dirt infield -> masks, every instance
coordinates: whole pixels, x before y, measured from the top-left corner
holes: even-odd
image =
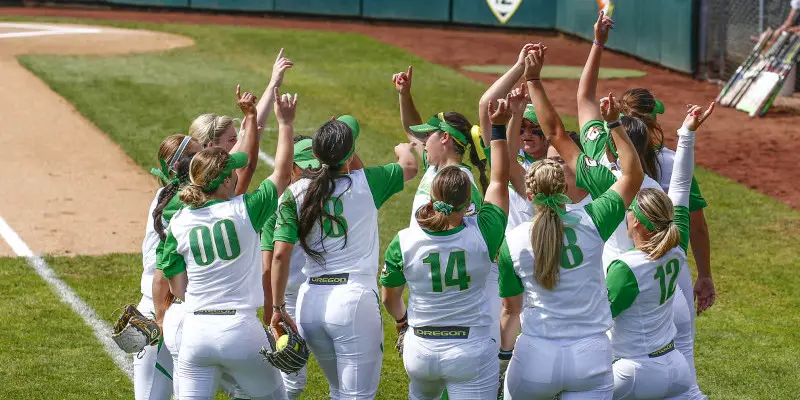
[[[417,54],[430,61],[457,68],[465,65],[510,63],[514,61],[520,47],[525,42],[539,40],[547,43],[551,50],[549,54],[551,64],[583,65],[590,46],[586,42],[548,33],[514,34],[486,31],[409,27],[324,21],[249,17],[170,12],[144,12],[26,8],[0,9],[0,15],[54,16],[168,23],[226,24],[282,28],[327,30],[362,33]],[[697,160],[698,164],[778,199],[800,210],[800,186],[785,184],[795,175],[789,167],[800,159],[800,128],[796,127],[800,117],[791,111],[777,110],[762,119],[750,119],[743,113],[721,107],[711,123],[704,128],[697,144]],[[639,69],[648,72],[645,78],[602,81],[598,93],[613,91],[618,94],[632,87],[648,87],[666,104],[667,112],[659,118],[667,134],[667,143],[672,146],[676,138],[673,133],[682,120],[682,112],[686,102],[708,102],[716,96],[719,86],[699,81],[628,57],[608,52],[604,55],[603,66]],[[563,80],[546,82],[551,99],[560,112],[576,115],[575,95],[578,81]],[[467,76],[489,83],[494,77],[482,74],[465,72]]]
[[[53,254],[101,254],[113,252],[136,252],[140,249],[144,226],[144,219],[155,188],[155,182],[114,143],[89,121],[82,117],[72,105],[55,93],[44,83],[17,63],[15,55],[26,53],[69,54],[118,54],[162,50],[193,45],[192,40],[180,36],[151,32],[104,28],[92,29],[80,26],[48,24],[23,28],[7,27],[4,33],[27,33],[40,36],[0,37],[0,118],[3,122],[0,139],[3,143],[4,152],[0,166],[0,179],[7,191],[0,198],[0,214],[34,252]],[[0,255],[14,255],[3,243]],[[64,28],[78,28],[72,32],[51,33]]]

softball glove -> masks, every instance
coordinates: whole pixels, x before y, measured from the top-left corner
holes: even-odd
[[[285,347],[279,350],[276,347],[277,340],[273,335],[271,331],[267,330],[267,337],[269,345],[269,349],[263,346],[259,353],[264,356],[267,361],[284,373],[296,373],[305,366],[310,355],[309,350],[305,341],[301,336],[292,330],[288,324],[281,322],[280,326],[288,337],[288,341]]]
[[[133,306],[129,304],[124,307],[124,311],[118,320],[113,329],[111,337],[122,350],[127,353],[137,353],[141,351],[146,347],[158,343],[161,335],[161,331],[155,321],[146,317]]]

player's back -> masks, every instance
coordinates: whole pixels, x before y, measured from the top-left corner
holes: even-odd
[[[492,322],[489,307],[490,303],[485,289],[491,266],[489,251],[477,223],[477,217],[465,217],[463,227],[441,232],[427,232],[418,226],[413,226],[405,229],[398,234],[399,242],[403,257],[403,270],[409,290],[409,324],[413,327],[433,326],[437,327],[456,326],[489,326]]]
[[[263,303],[263,295],[261,287],[261,257],[259,249],[260,239],[249,218],[242,195],[230,200],[215,202],[198,209],[187,207],[177,212],[170,222],[170,229],[178,244],[177,250],[184,258],[188,280],[185,302],[187,311],[208,310],[255,309]]]

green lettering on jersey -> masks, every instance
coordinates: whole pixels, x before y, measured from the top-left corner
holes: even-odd
[[[677,276],[678,278],[680,267],[680,263],[678,259],[671,259],[664,265],[659,265],[653,278],[659,281],[660,287],[660,304],[664,304],[666,300],[672,297],[675,291]],[[667,283],[667,275],[671,275],[668,285]]]
[[[323,220],[323,230],[326,236],[332,238],[342,237],[346,234],[348,227],[346,219],[342,216],[343,210],[343,203],[339,197],[331,197],[325,204],[325,210],[327,215]]]
[[[584,257],[581,249],[577,244],[577,235],[573,228],[569,227],[565,227],[563,228],[565,240],[568,242],[562,246],[561,259],[561,266],[566,269],[572,269],[583,263],[583,259]]]
[[[229,219],[225,219],[216,222],[213,226],[211,231],[207,226],[197,226],[191,229],[189,234],[190,248],[196,264],[199,266],[207,266],[214,262],[218,256],[220,259],[228,261],[238,258],[241,253],[241,249],[235,225],[233,221]],[[213,231],[213,240],[212,237],[212,229]]]
[[[465,251],[460,250],[449,253],[448,262],[445,274],[444,282],[442,282],[440,256],[439,252],[433,252],[429,254],[422,260],[424,264],[429,264],[431,269],[432,292],[443,292],[443,286],[447,287],[458,286],[460,291],[468,289],[471,278],[467,273],[466,266],[466,260]]]

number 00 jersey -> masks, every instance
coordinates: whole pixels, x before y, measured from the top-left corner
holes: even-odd
[[[490,302],[485,286],[491,269],[491,265],[502,242],[504,228],[508,218],[501,209],[492,204],[484,204],[478,216],[464,217],[462,226],[442,232],[427,231],[418,226],[409,227],[399,232],[386,250],[384,267],[380,281],[383,287],[398,287],[407,284],[409,289],[408,312],[409,323],[412,327],[433,326],[441,327],[456,326],[489,326],[495,320],[490,311]]]
[[[159,262],[166,278],[170,278],[184,271],[189,278],[184,301],[187,312],[203,310],[254,309],[263,305],[263,293],[261,281],[261,269],[260,238],[258,232],[270,214],[276,211],[278,194],[275,185],[269,180],[264,180],[256,191],[225,201],[213,200],[198,208],[185,207],[174,215],[170,222],[162,256]]]
[[[333,196],[324,204],[328,214],[337,217],[339,221],[325,217],[322,226],[317,222],[306,237],[308,245],[313,249],[322,253],[325,262],[320,262],[308,256],[302,270],[306,277],[317,277],[322,275],[347,273],[376,275],[379,261],[378,224],[378,210],[383,203],[403,188],[403,171],[399,164],[394,163],[379,167],[372,167],[354,171],[349,174],[350,182],[344,178],[338,178]],[[302,206],[310,180],[303,178],[291,186],[282,199],[273,241],[280,241],[295,244],[298,240],[298,226],[299,212]]]
[[[602,253],[604,243],[624,217],[625,209],[623,199],[615,191],[608,191],[582,209],[570,211],[561,219],[564,224],[563,244],[558,284],[552,289],[545,289],[534,280],[534,255],[530,237],[533,222],[526,222],[511,231],[501,249],[498,261],[500,273],[500,296],[504,298],[525,294],[525,303],[522,333],[532,336],[550,338],[579,338],[606,332],[612,325],[602,264]]]

